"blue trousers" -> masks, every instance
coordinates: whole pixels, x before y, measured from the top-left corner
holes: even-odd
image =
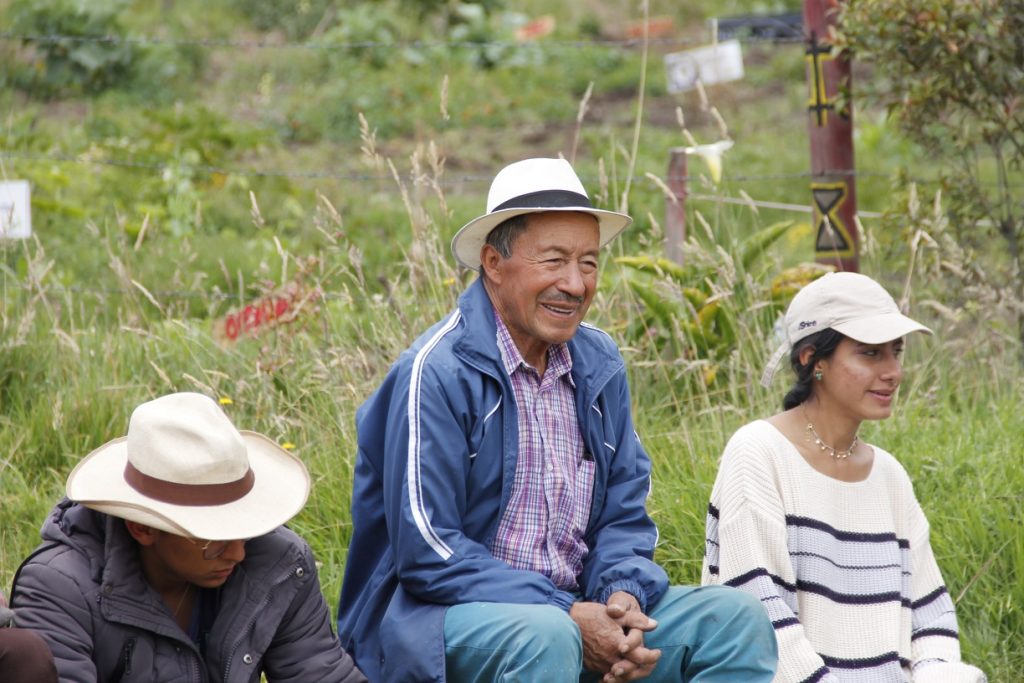
[[[758,600],[745,592],[722,586],[673,586],[647,613],[659,623],[655,630],[644,635],[644,646],[663,651],[654,671],[646,680],[659,683],[770,683],[777,667],[777,643],[771,623]],[[600,681],[600,676],[582,670],[582,644],[579,629],[566,612],[554,606],[499,603],[468,603],[449,607],[445,616],[446,670],[449,683],[491,682],[512,683],[560,683]]]

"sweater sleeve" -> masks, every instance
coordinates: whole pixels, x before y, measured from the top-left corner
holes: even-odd
[[[776,476],[770,463],[770,446],[745,430],[740,430],[727,445],[713,489],[707,517],[706,550],[703,571],[703,583],[731,586],[753,594],[760,600],[773,624],[779,648],[779,663],[774,683],[838,682],[808,640],[798,617],[795,571],[789,558],[785,512]]]
[[[912,564],[911,595],[912,622],[911,645],[911,667],[914,683],[984,683],[987,679],[981,670],[960,661],[959,633],[954,604],[946,588],[929,542],[929,524],[920,506],[914,498],[912,516],[911,560]]]

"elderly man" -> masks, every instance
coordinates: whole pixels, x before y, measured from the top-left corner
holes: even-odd
[[[571,165],[560,159],[528,159],[508,166],[496,175],[489,192],[487,213],[464,226],[452,241],[455,258],[481,275],[460,297],[457,310],[422,335],[399,359],[382,384],[357,413],[358,447],[352,508],[353,533],[341,596],[338,634],[372,681],[637,681],[755,682],[771,680],[776,666],[775,636],[760,604],[734,590],[668,586],[666,574],[652,559],[658,532],[645,510],[651,465],[634,431],[624,362],[607,334],[582,323],[597,286],[600,248],[629,225],[629,216],[593,208]]]
[[[203,683],[305,683],[309,682],[362,683],[366,681],[333,632],[309,545],[282,525],[302,509],[311,483],[304,463],[261,434],[237,430],[213,399],[194,393],[175,393],[141,404],[132,413],[127,436],[106,443],[85,457],[67,478],[68,499],[59,502],[42,528],[43,544],[23,564],[15,578],[12,600],[20,623],[39,632],[51,646],[62,683],[169,681]]]

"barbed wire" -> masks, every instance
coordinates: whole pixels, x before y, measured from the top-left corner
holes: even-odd
[[[250,294],[226,292],[219,290],[204,291],[194,290],[148,290],[144,293],[156,299],[197,299],[238,300],[240,304],[254,301],[273,295],[273,293],[263,293],[256,296]],[[725,195],[690,194],[686,197],[691,200],[712,202],[789,211],[801,213],[813,213],[813,208],[809,205],[795,204],[754,199],[749,197],[736,197]],[[17,282],[7,286],[16,289],[31,291],[103,295],[138,295],[143,294],[138,288],[120,287],[87,287],[75,285],[62,285],[44,288],[24,282]],[[857,211],[856,215],[861,218],[879,218],[883,216],[882,212],[866,211]],[[317,295],[325,299],[339,298],[343,295],[322,289]]]
[[[235,49],[265,49],[331,51],[382,49],[390,50],[448,48],[465,49],[498,48],[579,49],[595,47],[629,49],[644,47],[645,41],[641,38],[556,40],[545,39],[528,41],[506,40],[470,41],[462,40],[426,40],[310,42],[261,40],[238,40],[209,38],[197,39],[164,38],[148,36],[138,36],[43,34],[24,34],[0,31],[0,41],[30,43],[96,43],[117,45],[192,47]],[[646,41],[647,46],[707,46],[712,40],[691,37],[672,37],[668,38],[651,38]],[[755,36],[734,38],[742,44],[792,44],[804,42],[802,37]]]
[[[352,182],[370,182],[391,181],[391,176],[385,173],[375,174],[349,172],[343,173],[327,171],[270,169],[233,168],[201,164],[156,162],[147,162],[128,159],[102,159],[58,153],[31,153],[7,150],[0,150],[0,160],[66,163],[84,165],[146,170],[157,172],[185,169],[200,173],[247,177],[264,177],[321,180],[340,180]],[[724,180],[731,182],[743,182],[804,179],[816,177],[811,171],[729,175]],[[489,183],[493,178],[493,174],[464,174],[457,176],[447,176],[438,183],[441,187],[449,187],[472,183]],[[895,173],[853,170],[834,172],[828,175],[837,176],[891,178]],[[666,176],[663,180],[688,182],[700,180],[700,174],[681,176]],[[933,179],[916,179],[917,184],[930,184],[940,182]],[[581,179],[593,182],[596,178],[581,175]]]

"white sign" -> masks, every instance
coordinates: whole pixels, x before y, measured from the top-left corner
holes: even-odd
[[[744,75],[740,42],[736,40],[728,40],[714,45],[676,53],[667,54],[664,58],[669,93],[684,92],[695,88],[698,80],[704,85],[739,80]]]
[[[28,181],[0,181],[0,238],[26,238],[31,236],[31,222],[30,191]]]

